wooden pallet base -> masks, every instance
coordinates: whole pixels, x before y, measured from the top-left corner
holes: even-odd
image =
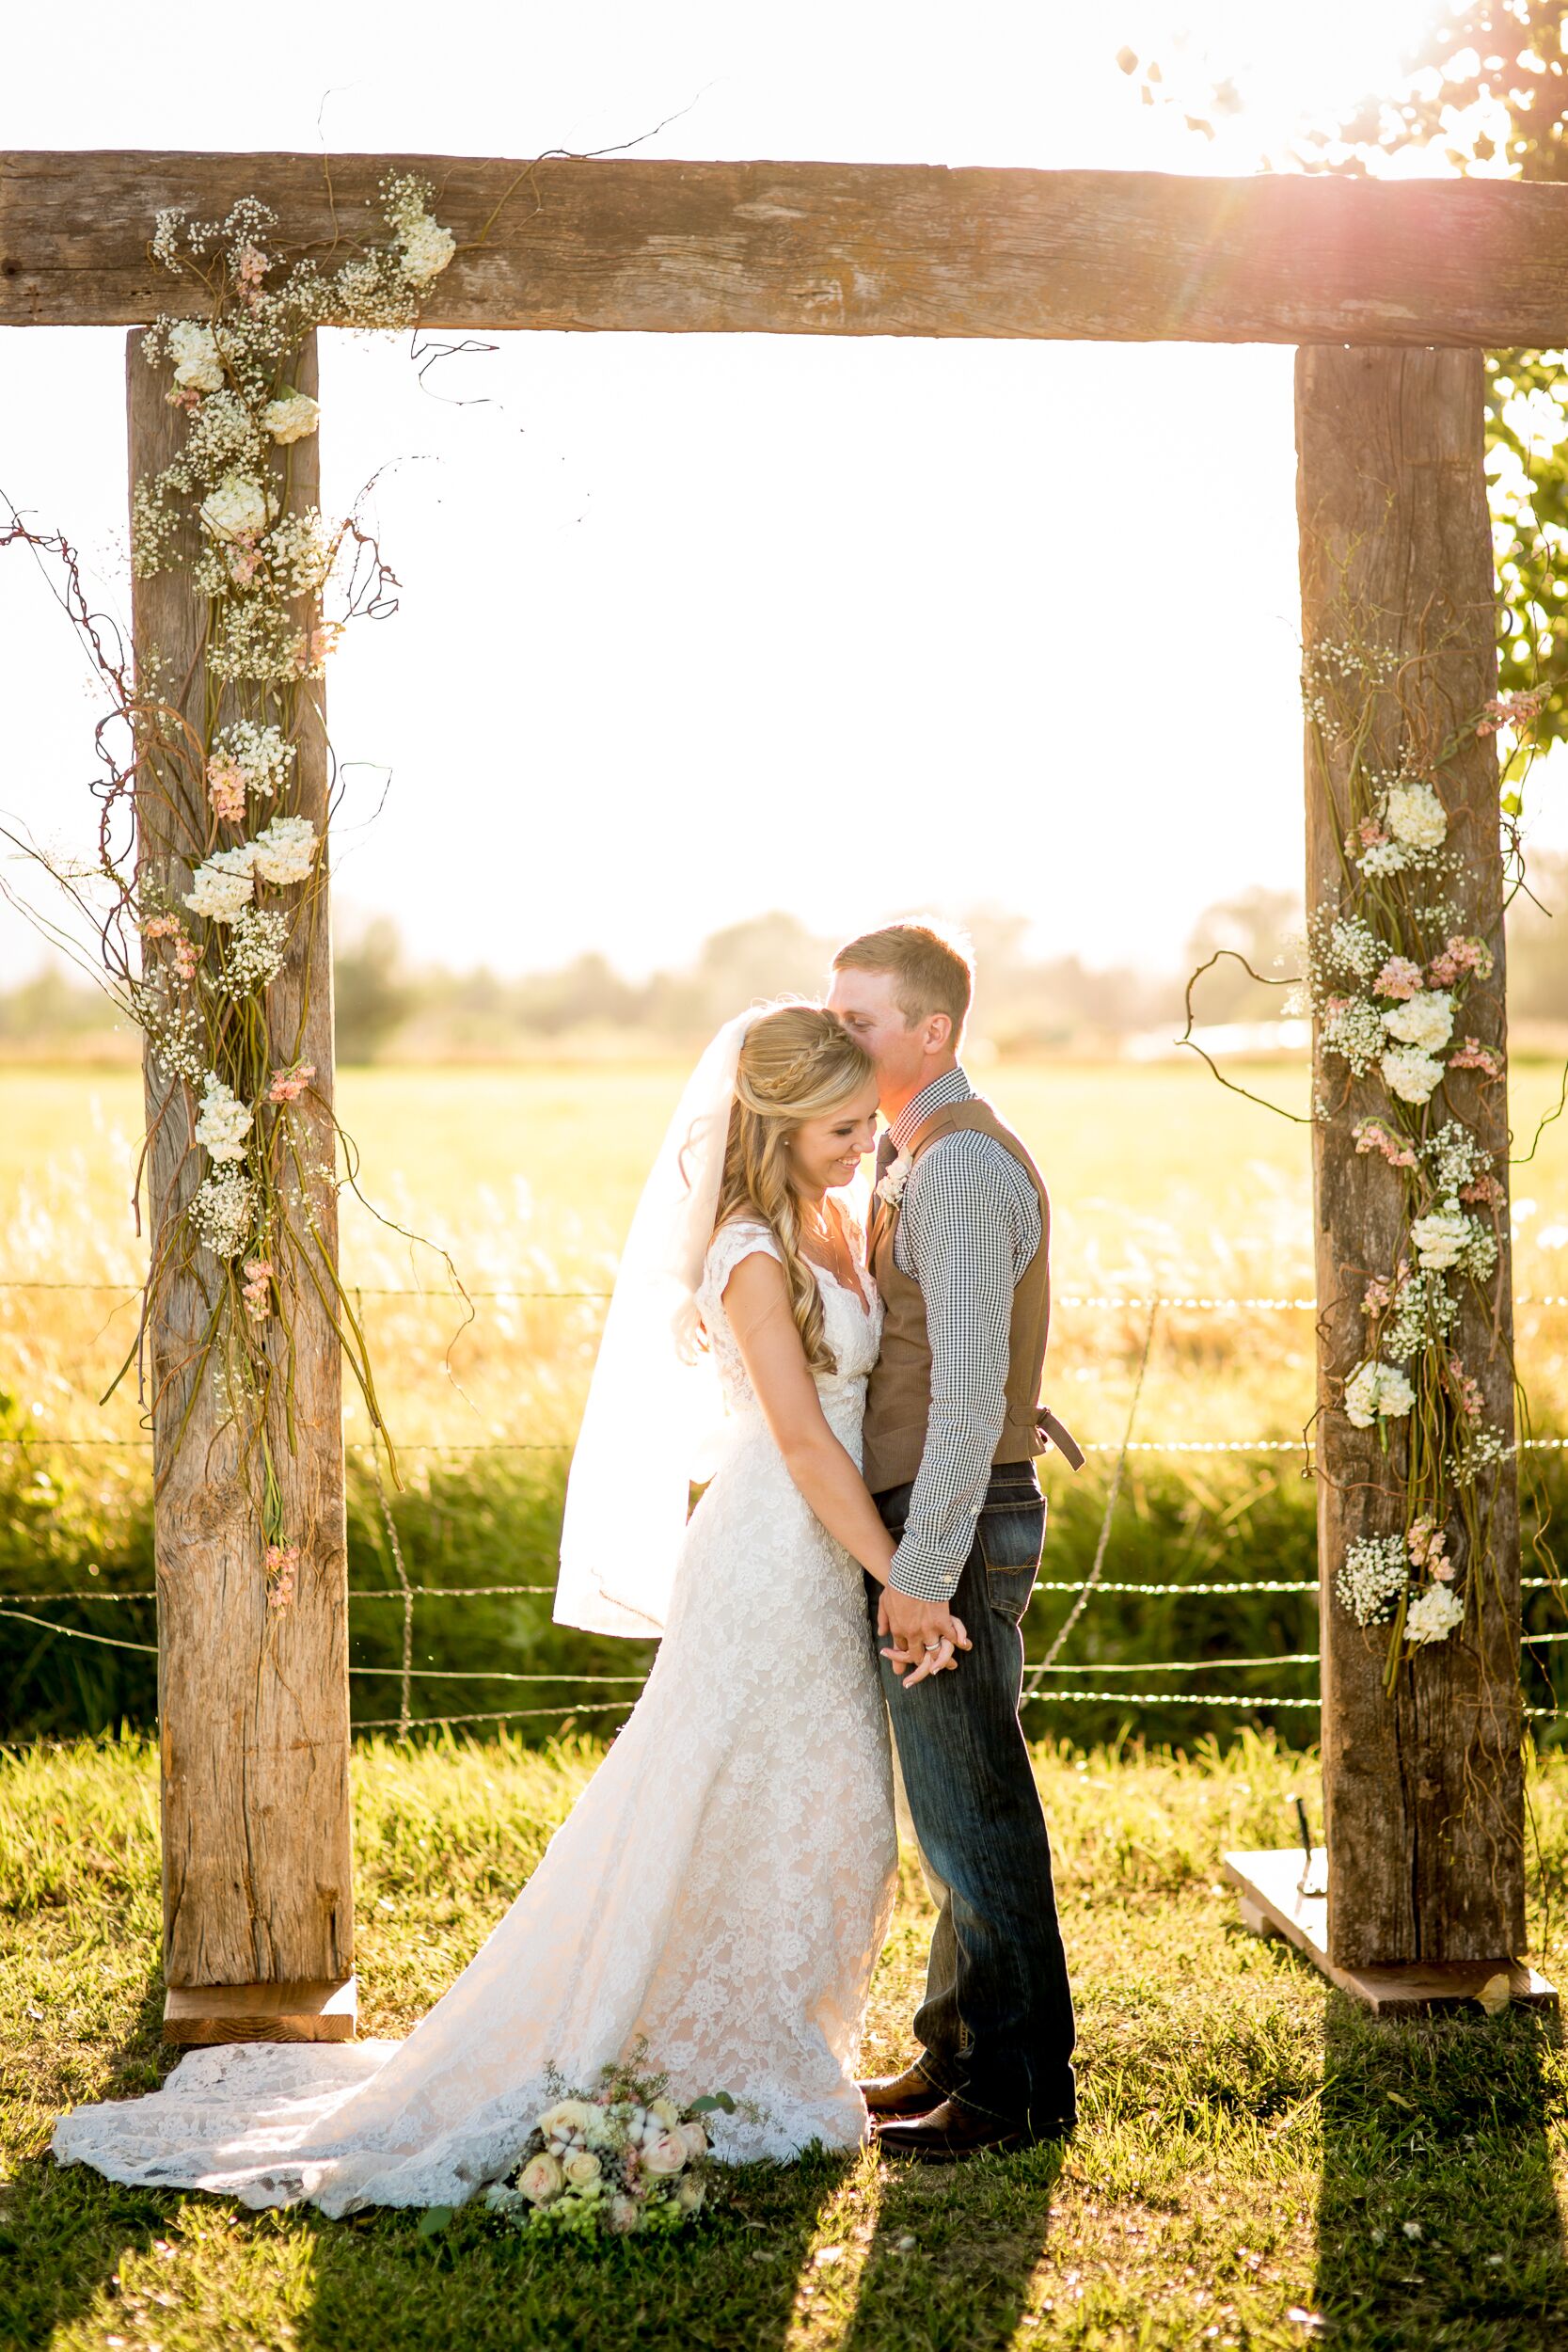
[[[176,2045],[203,2046],[259,2041],[299,2042],[353,2041],[358,2013],[356,1977],[341,1981],[303,1981],[218,1986],[167,1987],[163,2039]]]
[[[1307,1860],[1300,1847],[1279,1851],[1231,1852],[1223,1857],[1224,1875],[1240,1896],[1243,1923],[1254,1933],[1284,1935],[1334,1983],[1379,2015],[1418,2012],[1478,1999],[1504,1978],[1510,2001],[1553,2010],[1559,2006],[1556,1989],[1528,1963],[1508,1957],[1478,1962],[1344,1967],[1330,1962],[1327,1952],[1326,1850],[1314,1848],[1305,1893],[1301,1885]]]

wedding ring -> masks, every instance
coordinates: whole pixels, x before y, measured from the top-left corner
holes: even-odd
[[[942,1645],[940,1642],[926,1644],[924,1646],[927,1652],[933,1652],[939,1649]]]

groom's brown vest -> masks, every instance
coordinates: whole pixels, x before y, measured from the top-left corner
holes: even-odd
[[[924,1297],[917,1282],[898,1268],[893,1248],[899,1210],[876,1202],[870,1238],[870,1265],[886,1308],[880,1355],[870,1377],[863,1434],[863,1473],[869,1491],[876,1495],[916,1478],[926,1442],[930,1401],[931,1361]],[[942,1136],[963,1129],[989,1136],[1009,1152],[1032,1183],[1038,1199],[1041,1231],[1039,1245],[1015,1289],[1010,1324],[1006,1420],[992,1460],[995,1465],[1032,1460],[1042,1448],[1037,1426],[1040,1377],[1047,1342],[1050,1308],[1049,1251],[1050,1216],[1047,1189],[1027,1151],[983,1099],[971,1097],[939,1108],[921,1123],[904,1148],[913,1162]]]

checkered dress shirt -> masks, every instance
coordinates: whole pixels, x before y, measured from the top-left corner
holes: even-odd
[[[974,1542],[975,1526],[1005,1419],[1013,1293],[1042,1241],[1039,1203],[1033,1183],[1012,1154],[989,1135],[958,1129],[935,1139],[921,1154],[903,1189],[893,1244],[895,1264],[919,1284],[925,1302],[932,1361],[931,1394],[926,1443],[903,1534],[892,1564],[891,1581],[905,1596],[946,1604],[955,1591]],[[904,1110],[890,1132],[895,1155],[935,1110],[975,1096],[960,1065],[925,1089]]]

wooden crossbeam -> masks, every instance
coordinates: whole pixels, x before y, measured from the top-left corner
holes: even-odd
[[[289,251],[328,252],[347,224],[362,223],[387,171],[419,171],[436,185],[436,211],[464,248],[431,290],[425,319],[434,328],[499,328],[1537,347],[1568,343],[1568,187],[1487,180],[1387,182],[1298,175],[1226,179],[1106,171],[1046,171],[893,165],[555,158],[533,163],[471,157],[69,151],[0,152],[0,325],[136,325],[168,306],[170,288],[147,251],[154,212],[176,204],[210,219],[250,192],[279,211]]]

